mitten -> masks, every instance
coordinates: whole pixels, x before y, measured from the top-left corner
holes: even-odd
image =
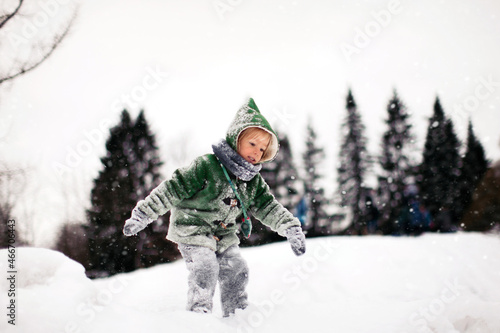
[[[292,226],[285,231],[286,235],[286,236],[295,255],[299,256],[305,253],[306,249],[305,242],[305,236],[303,232],[302,231],[301,227],[297,226]]]
[[[153,221],[153,219],[149,218],[145,213],[141,211],[137,207],[133,209],[130,219],[126,220],[123,230],[124,235],[129,236],[135,235]]]

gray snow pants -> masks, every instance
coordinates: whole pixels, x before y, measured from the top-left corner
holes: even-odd
[[[248,267],[245,260],[242,258],[238,245],[231,246],[222,253],[217,253],[206,247],[180,243],[178,247],[186,263],[189,272],[188,283],[188,299],[187,308],[189,311],[209,313],[212,312],[213,298],[217,282],[219,280],[220,287],[222,308],[224,316],[228,316],[236,311],[236,309],[244,309],[248,306],[247,295],[245,289],[248,282]]]

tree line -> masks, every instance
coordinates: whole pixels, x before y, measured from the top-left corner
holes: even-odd
[[[366,144],[365,129],[351,91],[349,91],[346,101],[347,115],[342,125],[344,135],[339,156],[338,179],[338,191],[341,196],[341,205],[350,209],[352,221],[345,234],[363,234],[371,217],[367,202],[379,206],[379,213],[377,231],[382,234],[398,234],[411,232],[411,228],[404,224],[404,214],[415,215],[420,213],[416,208],[425,209],[432,222],[447,221],[446,230],[438,223],[434,228],[435,232],[457,230],[464,215],[468,212],[474,191],[487,169],[489,162],[486,158],[483,146],[475,135],[471,121],[469,120],[466,144],[462,152],[462,144],[456,134],[452,119],[446,116],[438,96],[435,101],[432,115],[429,120],[425,142],[420,163],[411,158],[415,149],[415,137],[412,131],[412,122],[406,106],[395,90],[387,105],[386,128],[382,137],[379,156],[371,156],[367,151]],[[374,163],[378,163],[378,188],[372,189],[365,186],[365,180],[368,172]]]
[[[396,234],[401,231],[401,212],[411,208],[409,199],[418,200],[427,207],[431,216],[437,217],[443,212],[450,214],[452,223],[456,226],[468,210],[474,191],[488,166],[483,147],[477,138],[469,121],[467,141],[463,152],[450,118],[446,116],[437,97],[434,106],[434,112],[429,121],[426,140],[420,163],[411,158],[415,151],[415,138],[412,132],[412,123],[406,107],[395,91],[387,106],[386,129],[381,139],[380,156],[373,156],[368,151],[364,124],[351,90],[346,95],[346,114],[341,125],[342,140],[336,167],[337,179],[336,199],[326,197],[323,177],[318,166],[325,161],[325,151],[317,142],[317,135],[311,120],[307,124],[302,173],[294,163],[293,150],[286,133],[278,132],[280,140],[280,152],[275,160],[264,165],[261,172],[272,192],[281,203],[299,218],[309,238],[334,234],[361,235],[366,233],[372,216],[369,208],[377,207],[379,211],[377,226],[371,231],[383,234]],[[105,276],[176,260],[180,255],[175,244],[165,239],[169,221],[168,213],[134,237],[125,237],[122,233],[123,224],[138,201],[143,198],[165,178],[159,173],[163,163],[160,159],[158,145],[142,110],[135,119],[124,109],[118,124],[111,128],[106,143],[106,153],[101,159],[101,169],[94,181],[90,195],[91,205],[86,214],[86,222],[82,224],[67,224],[61,230],[57,240],[56,248],[84,265],[90,277]],[[252,246],[283,240],[280,236],[253,219],[253,233],[250,239],[241,238],[242,246]],[[374,188],[366,187],[366,179],[376,164],[378,185]],[[331,206],[342,207],[340,213],[329,213]],[[338,229],[341,221],[348,222],[347,228]]]
[[[339,232],[344,234],[359,235],[366,233],[370,215],[369,206],[377,206],[380,212],[375,230],[381,234],[395,234],[401,231],[401,212],[410,207],[409,196],[426,206],[431,216],[436,217],[445,212],[450,215],[450,222],[457,226],[470,204],[473,192],[488,166],[483,147],[477,138],[469,121],[467,143],[463,153],[451,119],[446,116],[438,97],[434,105],[434,112],[429,121],[426,139],[420,164],[411,158],[415,150],[415,137],[412,131],[412,123],[406,107],[395,90],[387,106],[386,129],[382,137],[379,157],[369,155],[362,117],[350,89],[346,98],[346,115],[341,125],[342,140],[337,165],[337,188],[338,200],[327,199],[322,185],[323,177],[318,170],[325,157],[324,149],[318,145],[316,132],[310,120],[307,125],[306,148],[302,156],[304,172],[300,173],[294,162],[292,147],[286,134],[280,132],[280,153],[274,161],[264,165],[261,172],[277,199],[300,219],[309,238],[333,234],[333,226],[342,220],[349,219],[348,227]],[[112,128],[106,144],[106,155],[101,159],[102,169],[95,180],[91,195],[91,207],[87,212],[87,225],[74,227],[86,238],[88,251],[83,259],[90,276],[130,271],[179,258],[176,246],[164,238],[170,221],[168,214],[131,239],[122,235],[122,227],[137,201],[143,198],[163,180],[160,171],[161,163],[155,138],[142,111],[134,121],[124,109],[119,124]],[[254,220],[254,231],[250,239],[242,239],[242,246],[260,245],[281,240],[280,236]],[[62,231],[58,244],[61,249],[70,248],[76,232],[68,227]],[[379,165],[378,188],[369,188],[364,184],[375,163]],[[345,214],[328,214],[328,206],[333,204],[344,208]]]

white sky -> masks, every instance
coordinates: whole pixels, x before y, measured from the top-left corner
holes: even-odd
[[[335,163],[340,138],[339,129],[345,113],[345,97],[350,86],[366,126],[370,152],[376,154],[380,144],[387,104],[395,87],[411,113],[419,149],[422,145],[436,95],[440,97],[445,112],[453,119],[459,137],[464,141],[469,115],[489,159],[500,159],[500,65],[500,2],[493,0],[353,1],[197,0],[193,1],[129,0],[88,0],[81,4],[78,20],[71,34],[53,56],[39,68],[0,90],[0,152],[3,161],[28,170],[27,189],[19,200],[18,219],[30,220],[36,230],[35,241],[40,243],[49,238],[52,227],[66,219],[83,220],[82,204],[87,205],[92,180],[97,174],[109,126],[117,124],[122,107],[127,107],[135,116],[142,107],[156,134],[165,164],[165,176],[185,161],[210,150],[210,144],[223,136],[236,111],[248,96],[252,96],[263,113],[290,137],[297,161],[302,153],[307,119],[311,116],[327,156],[324,166],[325,187],[333,191]],[[50,21],[60,22],[69,8],[61,0]],[[54,168],[54,164],[68,166],[62,179]],[[357,51],[349,57],[341,50],[349,45]],[[229,9],[222,13],[214,5],[224,6]],[[131,102],[126,102],[125,95],[132,95]],[[360,37],[360,31],[369,34],[366,38]]]

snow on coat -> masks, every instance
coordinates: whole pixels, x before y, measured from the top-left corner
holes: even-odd
[[[170,224],[167,239],[177,243],[205,246],[220,253],[232,245],[239,244],[239,239],[236,234],[243,215],[241,206],[231,188],[215,155],[211,154],[206,154],[195,159],[190,166],[176,170],[170,179],[165,181],[152,191],[150,195],[137,204],[137,208],[148,215],[153,221],[171,209]],[[234,176],[230,175],[244,204],[257,219],[280,235],[285,237],[285,230],[293,226],[300,226],[300,222],[285,208],[275,199],[261,175],[258,174],[249,181],[244,181]],[[272,141],[270,147],[276,151],[269,157],[269,161],[276,155],[278,148],[277,136],[267,121],[257,108],[254,101],[250,99],[238,112],[227,133],[226,140],[231,147],[236,150],[237,139],[242,130],[252,126],[261,128],[272,134]]]

